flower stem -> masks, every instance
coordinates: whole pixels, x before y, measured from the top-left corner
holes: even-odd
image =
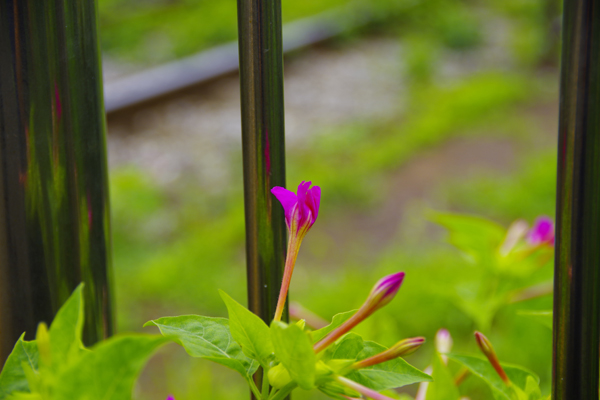
[[[364,319],[364,310],[359,309],[353,316],[340,326],[327,335],[327,336],[320,341],[314,345],[314,349],[315,353],[319,353],[330,345],[334,342],[345,333],[353,328]]]
[[[283,279],[276,310],[274,320],[280,321],[283,313],[291,279],[298,253],[299,248],[302,240],[292,233],[289,237],[287,254]]]
[[[256,385],[251,377],[250,377],[246,379],[248,383],[252,392],[256,398],[257,399],[262,399],[261,394]]]
[[[264,400],[268,400],[269,396],[269,385],[268,374],[269,370],[268,367],[263,367],[262,380],[262,397],[259,397]]]
[[[375,400],[393,400],[393,399],[366,387],[355,382],[349,379],[345,378],[341,376],[336,376],[336,380],[346,386],[364,395],[365,396]]]
[[[296,387],[298,385],[294,382],[290,382],[285,386],[273,395],[269,400],[281,400],[288,396]]]

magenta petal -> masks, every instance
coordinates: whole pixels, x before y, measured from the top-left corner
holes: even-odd
[[[551,218],[544,216],[542,216],[537,218],[533,226],[529,232],[527,236],[527,240],[530,245],[538,245],[543,243],[554,244],[554,224]]]
[[[166,400],[175,400],[174,396],[170,395],[171,396],[168,396]]]
[[[321,190],[319,186],[315,186],[308,191],[307,200],[307,205],[311,211],[312,215],[312,223],[314,223],[318,216],[319,209],[320,205],[321,194]]]
[[[283,207],[285,214],[286,223],[290,226],[291,224],[291,218],[294,207],[298,201],[296,194],[282,187],[275,187],[271,189],[272,194],[279,200]]]

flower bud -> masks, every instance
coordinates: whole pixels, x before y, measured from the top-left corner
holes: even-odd
[[[425,342],[425,338],[421,337],[416,337],[402,340],[388,349],[378,354],[363,360],[357,362],[352,365],[352,369],[359,369],[382,363],[396,358],[405,356],[413,353]]]
[[[405,274],[403,271],[387,276],[378,281],[361,307],[354,315],[316,344],[314,347],[315,352],[318,353],[326,348],[377,310],[388,304],[394,297],[398,291],[403,281]]]
[[[548,245],[553,246],[555,241],[554,223],[551,218],[545,216],[541,216],[536,219],[532,228],[527,234],[527,241],[529,245],[533,246]]]
[[[371,313],[388,304],[396,295],[403,281],[405,274],[404,272],[398,272],[398,273],[387,276],[378,281],[372,290],[364,304],[361,308],[365,308],[369,309]]]
[[[279,364],[269,369],[268,374],[268,378],[269,382],[274,388],[278,389],[282,388],[292,381],[288,371],[282,364]]]
[[[175,400],[174,396],[170,395],[171,396],[168,396],[166,400]]]
[[[448,330],[441,328],[436,334],[435,343],[437,352],[444,354],[450,352],[452,348],[453,344],[453,340]]]
[[[483,354],[487,357],[490,363],[507,386],[511,386],[511,382],[500,364],[493,347],[491,343],[488,338],[481,333],[476,331],[475,333],[475,337],[478,345]]]
[[[447,364],[448,360],[445,354],[450,352],[452,348],[453,342],[452,338],[448,330],[444,329],[441,329],[437,332],[435,340],[436,350],[440,354],[444,364]]]
[[[504,256],[508,255],[512,251],[528,232],[528,225],[525,221],[521,220],[517,220],[512,223],[508,229],[504,240],[499,250],[501,255]]]

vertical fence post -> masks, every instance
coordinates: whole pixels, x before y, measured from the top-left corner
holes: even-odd
[[[281,0],[238,0],[238,25],[242,126],[243,163],[246,237],[248,307],[269,325],[274,315],[282,278],[286,247],[286,230],[283,209],[269,191],[275,186],[285,186],[285,162],[282,41]]]
[[[110,252],[105,127],[98,43],[96,32],[95,0],[0,0],[0,365],[24,330],[30,339],[35,333],[39,321],[50,323],[57,310],[81,281],[85,282],[86,319],[84,341],[90,344],[109,335],[112,331],[111,298],[109,290]]]
[[[282,37],[280,0],[238,0],[238,16],[243,153],[248,291],[249,308],[268,323],[273,319],[281,283],[286,247],[286,230],[283,209],[269,191],[275,186],[285,186],[285,168]]]
[[[599,368],[600,278],[600,2],[593,0],[564,0],[558,161],[557,208],[557,235],[555,267],[553,361],[553,379],[552,400],[598,399]]]

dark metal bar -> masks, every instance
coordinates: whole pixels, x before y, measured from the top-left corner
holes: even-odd
[[[112,333],[110,281],[110,253],[105,126],[96,21],[95,1],[91,0],[0,0],[0,363],[4,360],[23,330],[31,339],[40,320],[50,323],[57,310],[81,281],[86,283],[85,293],[86,309],[85,342],[90,344]]]
[[[600,2],[593,0],[564,0],[560,114],[559,129],[557,203],[557,234],[554,301],[554,343],[552,400],[599,399],[600,291]]]
[[[282,278],[286,247],[286,229],[282,207],[269,191],[273,186],[285,186],[283,71],[281,18],[281,0],[238,0],[238,16],[240,67],[243,157],[246,223],[246,243],[249,308],[268,323],[273,319]]]

